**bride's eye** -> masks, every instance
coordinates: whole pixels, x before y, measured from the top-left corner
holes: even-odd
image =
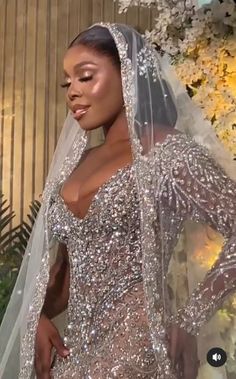
[[[67,83],[63,83],[59,85],[63,88],[68,88],[69,87],[71,83],[69,82],[65,82]]]
[[[86,82],[92,80],[93,76],[91,74],[90,76],[86,76],[79,78],[79,81],[82,82]],[[64,82],[66,83],[62,83],[60,86],[63,88],[68,88],[71,84],[71,82]]]
[[[79,81],[84,82],[91,80],[92,80],[93,76],[89,75],[91,76],[86,76],[79,79]]]

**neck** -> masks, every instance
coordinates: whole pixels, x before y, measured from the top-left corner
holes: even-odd
[[[128,142],[130,139],[129,135],[127,119],[126,120],[125,110],[122,110],[121,112],[112,124],[111,126],[104,126],[103,128],[105,136],[105,145],[109,146],[122,142]]]

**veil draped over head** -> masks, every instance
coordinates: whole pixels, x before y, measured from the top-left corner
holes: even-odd
[[[108,29],[115,41],[120,56],[123,94],[133,155],[133,162],[140,204],[141,220],[144,288],[153,347],[159,361],[165,362],[162,372],[166,375],[161,377],[171,379],[168,375],[167,352],[165,325],[172,309],[168,288],[167,273],[171,255],[175,247],[168,244],[172,226],[166,225],[165,204],[158,200],[160,192],[165,198],[165,183],[159,183],[160,167],[156,163],[158,154],[165,154],[164,146],[173,136],[177,129],[191,136],[199,143],[208,147],[214,157],[224,168],[232,178],[236,178],[235,162],[218,141],[209,123],[205,121],[199,109],[195,106],[173,73],[167,58],[161,58],[142,36],[129,26],[118,24],[110,24],[100,23],[101,26]],[[28,245],[16,284],[0,330],[0,379],[18,378],[25,379],[33,377],[33,370],[35,333],[44,301],[49,277],[50,264],[54,261],[58,243],[51,237],[47,224],[47,214],[52,196],[59,183],[63,183],[77,165],[83,153],[94,143],[93,132],[86,132],[80,128],[78,124],[69,113],[65,122],[51,166],[43,195],[43,202]],[[197,285],[196,264],[193,271],[192,264],[187,264],[186,276],[189,292]],[[198,336],[200,358],[203,365],[206,342],[203,335]],[[211,335],[215,343],[223,344],[215,326],[207,334],[208,342]],[[156,232],[161,234],[161,251],[156,250]],[[191,248],[186,254],[190,263],[194,247],[191,243]],[[222,378],[226,378],[226,374],[222,368]],[[184,249],[189,248],[187,243]],[[165,171],[165,167],[160,168]],[[193,232],[194,228],[188,232]]]

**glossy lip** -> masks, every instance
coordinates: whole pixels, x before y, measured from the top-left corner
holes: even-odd
[[[71,109],[73,113],[76,113],[77,110],[85,110],[89,108],[91,106],[87,105],[76,104],[72,106]]]
[[[74,104],[74,105],[70,107],[71,111],[72,111],[72,115],[74,119],[79,120],[81,119],[83,115],[85,115],[90,107],[90,105]]]

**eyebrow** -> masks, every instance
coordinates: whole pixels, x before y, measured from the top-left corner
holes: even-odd
[[[75,72],[80,68],[86,65],[90,65],[97,66],[97,64],[90,61],[83,61],[79,63],[74,66],[73,71]],[[68,75],[68,74],[64,69],[64,73],[67,77]]]

